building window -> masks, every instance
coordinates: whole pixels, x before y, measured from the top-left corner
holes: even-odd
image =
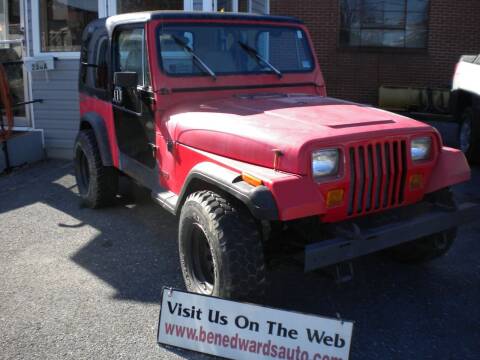
[[[192,6],[194,11],[202,11],[203,9],[203,0],[193,0],[193,4]]]
[[[241,12],[245,13],[249,11],[249,0],[239,0],[238,3],[238,11]]]
[[[217,11],[224,12],[232,12],[233,10],[233,1],[229,0],[217,0]]]
[[[229,12],[241,12],[248,13],[269,14],[269,0],[184,0],[185,10],[190,11],[205,11],[212,12],[210,11]],[[116,0],[121,1],[123,0]]]
[[[262,14],[268,14],[269,12],[269,0],[238,0],[238,11],[241,12],[246,12]]]
[[[120,14],[125,13],[142,11],[161,10],[183,10],[184,6],[183,7],[184,0],[117,0],[117,13]]]
[[[262,14],[268,14],[269,12],[269,1],[267,0],[251,0],[250,3],[250,7],[249,11],[253,13]]]
[[[98,0],[39,0],[40,52],[76,52],[80,51],[82,33],[85,26],[91,21],[98,18]]]
[[[426,48],[428,39],[428,14],[429,0],[341,0],[341,23],[340,42],[342,46],[361,47],[413,48]]]
[[[11,40],[24,38],[21,27],[20,12],[20,0],[0,0],[0,40]]]

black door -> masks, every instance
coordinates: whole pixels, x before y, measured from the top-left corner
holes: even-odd
[[[113,60],[114,72],[128,72],[137,74],[137,86],[124,87],[114,83],[112,98],[114,117],[116,135],[119,149],[122,155],[134,160],[150,168],[155,168],[155,157],[154,153],[155,143],[155,133],[154,118],[151,108],[151,100],[153,96],[150,85],[150,77],[144,27],[131,26],[119,28],[115,33],[113,45],[114,53]]]

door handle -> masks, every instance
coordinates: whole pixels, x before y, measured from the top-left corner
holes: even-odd
[[[171,153],[173,153],[174,149],[174,146],[175,144],[173,140],[168,140],[167,143],[167,150]]]
[[[156,144],[152,143],[148,143],[148,144],[150,147],[152,152],[153,158],[156,158],[156,154],[158,147]]]

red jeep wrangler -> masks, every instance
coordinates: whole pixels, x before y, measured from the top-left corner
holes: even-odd
[[[154,200],[179,218],[179,249],[181,266],[187,289],[191,291],[239,299],[257,298],[264,288],[267,262],[275,255],[292,260],[301,258],[305,271],[342,263],[359,256],[385,249],[400,261],[426,261],[445,254],[455,239],[457,226],[471,219],[476,208],[471,203],[456,207],[449,186],[469,180],[470,171],[464,156],[460,151],[444,147],[438,132],[430,126],[408,118],[367,106],[327,97],[325,85],[307,30],[299,20],[286,17],[174,12],[147,12],[115,16],[93,22],[84,30],[81,54],[80,89],[81,123],[75,146],[75,169],[80,196],[87,206],[95,208],[110,204],[117,194],[119,174],[124,174],[151,191]]]

